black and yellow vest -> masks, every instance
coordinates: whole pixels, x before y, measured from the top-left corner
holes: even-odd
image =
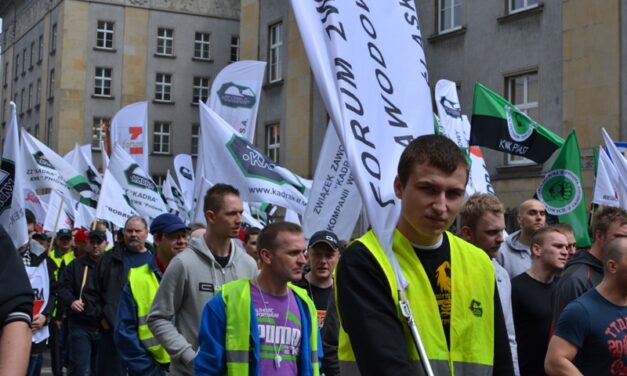
[[[449,350],[438,307],[430,281],[409,240],[396,229],[393,240],[393,249],[403,273],[409,284],[405,291],[426,352],[435,375],[492,375],[494,352],[494,313],[495,275],[492,263],[483,251],[447,232],[450,247],[451,283],[450,351]],[[390,288],[390,293],[395,301],[398,319],[403,323],[405,341],[409,358],[414,361],[418,374],[422,374],[418,353],[409,329],[399,307],[399,292],[396,278],[393,268],[377,238],[371,230],[358,239],[367,248],[377,261],[387,278]],[[338,355],[341,373],[348,375],[359,374],[349,337],[341,324],[339,338]],[[340,318],[340,323],[351,318]]]

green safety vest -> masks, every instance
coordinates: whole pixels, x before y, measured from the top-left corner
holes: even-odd
[[[49,255],[50,259],[55,263],[56,267],[54,271],[54,280],[58,282],[58,273],[62,262],[65,255],[62,255],[57,257],[56,254],[56,249],[52,249]]]
[[[139,340],[153,358],[160,364],[166,364],[170,363],[170,358],[167,352],[158,342],[150,330],[147,324],[147,317],[158,288],[159,284],[155,274],[150,268],[148,264],[143,265],[129,270],[128,281],[132,295],[137,307],[138,329]]]
[[[62,256],[62,260],[63,264],[67,267],[72,261],[76,259],[76,257],[74,251],[68,251]]]
[[[409,284],[405,291],[424,347],[435,375],[492,375],[494,356],[494,312],[495,274],[491,261],[483,251],[447,232],[450,247],[451,285],[450,351],[448,347],[441,319],[440,313],[430,281],[409,240],[396,229],[393,238],[393,249],[403,273]],[[422,375],[422,369],[417,350],[406,320],[401,314],[399,304],[399,289],[393,267],[372,230],[357,239],[367,248],[377,261],[386,276],[396,308],[398,318],[403,324],[405,342],[409,357]],[[341,373],[349,375],[358,374],[358,369],[348,334],[340,324],[338,355]],[[340,319],[340,323],[351,318]]]
[[[249,375],[250,330],[251,322],[251,304],[250,279],[240,279],[223,285],[221,292],[225,306],[226,318],[225,349],[228,375]],[[301,300],[307,304],[311,325],[310,346],[313,371],[315,376],[319,375],[317,351],[318,339],[317,316],[316,308],[304,289],[288,284],[291,289]]]

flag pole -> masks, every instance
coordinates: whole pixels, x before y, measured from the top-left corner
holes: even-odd
[[[399,303],[402,314],[405,318],[410,330],[419,355],[420,361],[425,375],[430,376],[434,375],[422,341],[407,298],[404,288],[399,288]]]

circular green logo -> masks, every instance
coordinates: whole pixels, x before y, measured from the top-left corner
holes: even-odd
[[[583,189],[576,174],[571,171],[562,169],[549,172],[545,177],[537,190],[537,195],[544,204],[547,212],[552,215],[563,215],[571,212],[579,205],[583,198]]]
[[[513,141],[522,142],[528,139],[533,132],[534,126],[534,122],[525,114],[516,108],[509,106],[505,106],[505,110],[509,133]]]

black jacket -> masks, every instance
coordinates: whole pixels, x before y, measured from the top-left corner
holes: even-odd
[[[560,313],[566,305],[600,283],[603,278],[603,266],[602,262],[586,250],[577,253],[568,263],[557,284],[553,297],[553,323],[557,323]]]
[[[12,321],[24,321],[30,324],[30,320],[32,316],[33,304],[33,292],[26,271],[17,251],[15,248],[11,239],[2,226],[0,226],[0,252],[4,252],[0,265],[0,328]]]
[[[57,289],[58,285],[54,277],[53,271],[55,267],[54,261],[49,258],[45,249],[37,242],[33,240],[30,240],[29,247],[25,252],[30,252],[30,265],[33,267],[37,267],[43,262],[47,262],[47,267],[49,279],[49,289],[50,289],[48,302],[45,307],[40,313],[46,317],[46,325],[50,324],[51,317],[57,298]],[[34,342],[31,348],[31,354],[37,354],[43,352],[47,347],[47,341],[43,341],[36,344]],[[31,290],[31,300],[32,298],[32,288]],[[23,263],[22,266],[24,268]]]
[[[93,279],[95,265],[96,261],[92,260],[88,255],[84,255],[73,261],[65,267],[62,273],[59,277],[59,289],[58,296],[63,305],[68,308],[68,317],[71,324],[94,330],[99,328],[99,321],[97,318],[88,316],[83,312],[79,313],[74,311],[70,308],[73,302],[78,299],[81,292],[81,286],[85,268],[87,268],[86,284],[83,290],[83,296],[85,293],[85,288]]]

